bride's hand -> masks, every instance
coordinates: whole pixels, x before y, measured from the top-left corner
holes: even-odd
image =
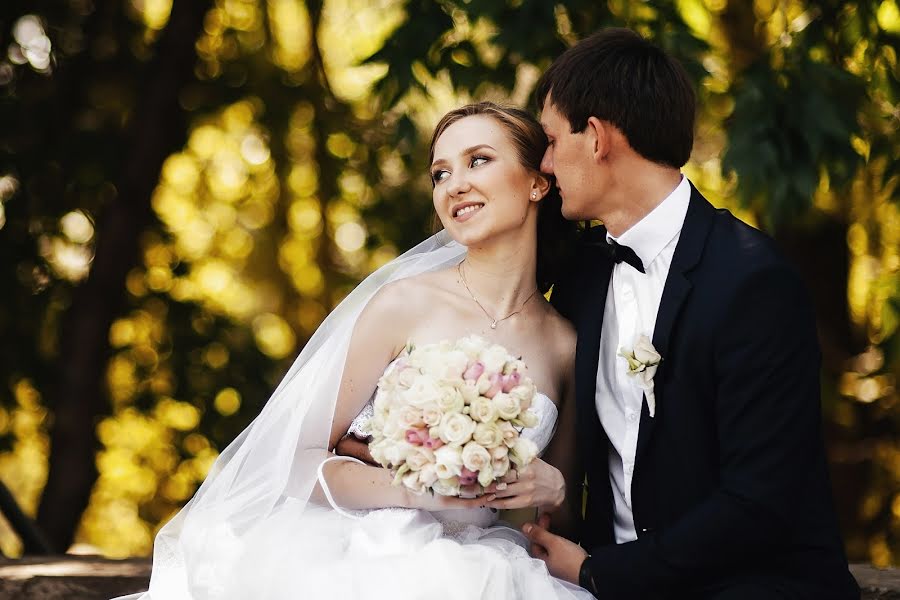
[[[528,507],[547,507],[555,509],[562,505],[565,499],[565,481],[560,471],[548,463],[540,459],[536,460],[519,470],[510,470],[500,483],[494,483],[487,487],[484,492],[487,496],[486,506],[499,509],[514,509]]]

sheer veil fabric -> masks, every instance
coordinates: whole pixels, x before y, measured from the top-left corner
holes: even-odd
[[[411,600],[438,598],[445,600],[589,600],[593,596],[577,586],[551,577],[544,563],[527,555],[527,541],[520,531],[498,523],[498,514],[486,508],[432,512],[401,508],[348,512],[335,505],[322,479],[329,506],[311,498],[322,466],[328,460],[354,460],[335,456],[327,450],[339,390],[352,332],[363,308],[379,289],[396,280],[458,265],[467,250],[441,231],[370,275],[329,315],[306,345],[257,418],[221,454],[193,499],[157,533],[149,591],[119,600],[245,600],[252,597],[270,600],[324,599]],[[553,434],[558,414],[553,401],[539,393],[533,406],[541,417],[540,427],[523,433],[544,450]]]
[[[206,479],[189,503],[159,531],[155,539],[150,592],[127,597],[145,600],[191,600],[219,597],[223,582],[227,581],[242,553],[244,536],[281,504],[290,500],[294,512],[307,508],[320,464],[332,455],[327,450],[337,396],[352,331],[363,308],[375,293],[389,282],[457,265],[465,255],[466,248],[451,239],[445,231],[441,231],[374,272],[355,288],[323,322],[301,352],[259,415],[218,457]]]

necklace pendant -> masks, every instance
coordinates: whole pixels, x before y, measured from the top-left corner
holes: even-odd
[[[496,329],[497,325],[497,321],[495,319],[491,324],[491,329]]]

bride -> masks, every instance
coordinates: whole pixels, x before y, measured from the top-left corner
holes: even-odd
[[[548,142],[535,118],[520,110],[481,102],[452,111],[441,120],[432,136],[430,161],[434,207],[445,229],[374,273],[356,288],[319,327],[258,417],[221,455],[195,497],[157,534],[150,588],[141,600],[334,599],[447,599],[593,598],[585,590],[550,576],[543,562],[528,555],[526,537],[499,521],[498,509],[534,508],[551,514],[557,530],[573,523],[580,497],[572,451],[568,447],[574,435],[574,329],[543,299],[571,237],[550,181],[537,170]],[[333,452],[350,428],[358,429],[380,378],[410,341],[418,345],[464,337],[474,333],[521,356],[539,393],[533,403],[540,425],[525,430],[543,456],[485,489],[472,489],[458,498],[414,493],[393,484],[390,471]]]

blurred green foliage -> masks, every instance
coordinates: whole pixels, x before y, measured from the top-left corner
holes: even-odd
[[[700,90],[695,152],[685,171],[707,197],[772,234],[803,273],[815,299],[823,352],[823,402],[835,494],[850,558],[895,565],[900,547],[900,457],[897,377],[900,372],[900,215],[898,211],[898,42],[900,15],[896,0],[685,0],[648,2],[568,0],[216,0],[174,3],[170,0],[8,0],[0,12],[0,244],[0,477],[62,550],[74,543],[114,557],[149,553],[154,531],[192,495],[220,450],[254,417],[296,352],[331,308],[366,274],[430,233],[432,216],[425,157],[430,129],[445,111],[475,98],[529,105],[536,77],[564,49],[602,26],[628,26],[653,39],[682,60]],[[20,541],[0,522],[0,550],[11,556],[23,551]]]

